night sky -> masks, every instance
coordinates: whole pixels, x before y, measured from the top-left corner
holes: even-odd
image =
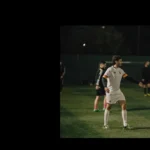
[[[115,26],[116,29],[124,34],[127,44],[131,47],[133,52],[136,52],[137,51],[138,33],[138,26]],[[140,54],[145,54],[143,53],[149,54],[150,54],[150,53],[146,53],[149,51],[150,51],[150,26],[140,26]]]
[[[123,35],[125,39],[125,41],[124,41],[126,45],[130,48],[131,54],[137,54],[137,49],[138,45],[137,47],[138,41],[138,26],[137,26],[131,25],[133,26],[114,26],[116,30],[120,31]],[[150,26],[140,26],[140,55],[150,55]],[[66,27],[61,27],[60,34],[67,38],[67,34],[70,29],[71,31],[71,27],[73,26],[64,26]]]

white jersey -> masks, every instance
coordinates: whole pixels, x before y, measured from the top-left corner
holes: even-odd
[[[120,84],[122,77],[126,77],[127,75],[122,69],[118,67],[119,68],[115,68],[114,66],[112,66],[108,68],[103,76],[105,78],[107,78],[107,87],[109,88],[110,92],[116,91],[120,90]]]

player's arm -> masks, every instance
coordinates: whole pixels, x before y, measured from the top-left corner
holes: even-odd
[[[97,90],[101,88],[99,84],[101,76],[101,73],[99,69],[96,74],[95,81],[96,88],[95,86],[96,90]]]
[[[123,74],[123,78],[133,83],[138,84],[139,84],[139,81],[136,80],[129,76],[125,73]]]
[[[107,87],[107,80],[108,76],[104,75],[102,78],[102,83],[106,92],[109,93],[109,89]]]
[[[107,78],[103,76],[102,79],[102,83],[104,87],[107,87]]]
[[[107,77],[108,79],[110,75],[110,71],[109,68],[108,68],[102,78],[102,83],[105,89],[105,91],[109,93],[109,89],[107,87]]]
[[[61,77],[62,78],[63,78],[66,72],[66,69],[63,65],[63,71]]]
[[[62,76],[64,76],[66,72],[66,68],[64,67],[63,73]]]
[[[99,84],[99,69],[96,73],[95,80],[95,85],[98,86]]]
[[[107,78],[109,78],[110,74],[110,69],[108,68],[104,74],[102,78],[102,83],[104,87],[107,87]]]

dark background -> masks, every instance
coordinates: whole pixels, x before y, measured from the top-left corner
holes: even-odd
[[[117,54],[121,55],[123,60],[123,65],[122,67],[127,74],[138,80],[141,80],[141,70],[144,65],[144,61],[150,60],[150,26],[105,26],[105,28],[102,26],[91,26],[82,25],[78,26],[60,26],[60,41],[61,59],[65,65],[66,69],[65,84],[80,84],[84,81],[90,82],[94,82],[96,72],[98,68],[98,64],[101,60],[105,60],[107,63],[107,67],[112,65],[111,61],[112,55]],[[85,48],[82,44],[86,43]]]
[[[96,35],[97,34],[101,39],[102,40],[104,40],[104,37],[100,37],[101,36],[101,34],[100,33],[95,31],[96,30],[98,30],[103,27],[101,25],[97,26],[85,26],[79,25],[81,26],[60,26],[60,34],[61,50],[61,54],[77,54],[75,53],[84,54],[97,54],[110,55],[114,54],[113,48],[106,48],[107,44],[101,45],[95,44],[94,41],[96,40],[94,36]],[[107,28],[112,27],[124,37],[123,42],[121,45],[121,46],[117,52],[117,54],[124,55],[134,55],[145,56],[149,55],[150,57],[150,26],[137,26],[133,25],[131,26],[109,26],[105,25],[105,29],[102,29],[104,32],[107,31]],[[83,34],[87,34],[86,37],[88,37],[88,41],[84,41],[82,37],[82,42],[81,39],[81,34],[83,37]],[[90,35],[86,32],[89,27],[93,32],[94,35]],[[80,34],[79,28],[76,27],[81,27],[83,32],[85,29],[85,32]],[[85,48],[81,45],[81,43],[85,43],[84,42],[87,44]],[[84,49],[84,52],[82,52],[82,51],[83,47]],[[74,48],[74,50],[73,51],[72,44]],[[71,40],[72,36],[74,39]],[[111,52],[107,52],[110,50],[111,49]],[[102,48],[104,50],[99,50]],[[91,40],[90,37],[90,36],[91,36]]]

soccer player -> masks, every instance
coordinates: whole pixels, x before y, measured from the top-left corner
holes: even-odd
[[[148,67],[150,63],[148,62],[150,61],[146,61],[144,65],[144,68],[142,68],[142,83],[144,84],[143,88],[144,86],[144,96],[150,96],[150,87],[147,85],[150,84],[150,68]]]
[[[60,62],[60,94],[62,92],[63,86],[63,82],[64,76],[66,72],[66,71],[65,67],[61,61]]]
[[[103,109],[104,111],[106,107],[105,92],[104,87],[102,83],[102,75],[103,77],[104,73],[106,70],[105,71],[106,66],[106,62],[105,61],[101,61],[99,64],[99,68],[96,74],[96,88],[95,86],[96,90],[96,97],[94,103],[94,110],[92,111],[97,112],[101,111],[98,109],[98,105],[100,97],[103,96],[104,96]]]
[[[143,85],[140,81],[140,83],[127,75],[120,67],[122,64],[122,58],[120,56],[116,55],[112,57],[112,59],[113,65],[107,69],[103,76],[102,81],[105,88],[106,94],[106,99],[107,105],[104,114],[104,127],[102,128],[106,129],[109,128],[108,124],[109,114],[112,104],[115,104],[117,101],[120,105],[122,110],[123,128],[126,129],[130,129],[132,128],[128,125],[127,118],[126,101],[126,100],[124,95],[120,89],[120,84],[122,77],[125,78],[130,81],[134,83],[139,84],[139,86],[143,86]]]

